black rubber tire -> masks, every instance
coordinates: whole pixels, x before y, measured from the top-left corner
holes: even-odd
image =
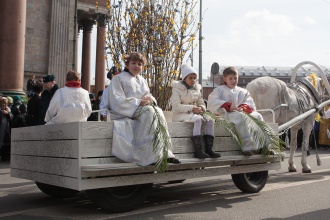
[[[77,194],[79,191],[71,189],[61,187],[47,184],[42,183],[38,182],[35,182],[38,188],[44,193],[52,197],[63,198],[68,198],[73,196]]]
[[[237,188],[246,193],[257,193],[263,189],[267,181],[268,177],[268,171],[259,171],[261,172],[257,172],[238,174],[232,174],[232,179]]]
[[[97,206],[106,211],[109,212],[117,213],[131,211],[137,208],[144,203],[144,202],[152,188],[153,184],[152,183],[148,184],[134,185],[115,187],[97,189],[87,190],[87,193],[90,198]]]
[[[169,184],[175,184],[184,182],[186,179],[182,179],[180,180],[176,180],[168,181]]]

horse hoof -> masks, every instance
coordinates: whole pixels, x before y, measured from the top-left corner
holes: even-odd
[[[297,170],[295,168],[291,169],[293,168],[290,169],[289,167],[288,171],[291,172],[297,172]]]
[[[306,170],[304,170],[303,168],[302,173],[312,173],[312,171],[310,169]]]

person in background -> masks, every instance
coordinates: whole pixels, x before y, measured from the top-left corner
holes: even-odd
[[[330,145],[330,118],[328,112],[329,110],[330,112],[330,105],[328,105],[324,107],[324,114],[320,120],[319,127],[318,136],[314,137],[318,139],[317,144],[319,144],[320,148],[318,149],[329,149]]]
[[[47,110],[49,106],[51,100],[53,96],[58,89],[59,88],[57,84],[55,82],[55,77],[52,73],[51,75],[44,76],[43,79],[44,90],[41,95],[39,103],[37,121],[38,121],[38,125],[43,125],[47,122],[44,121]]]
[[[92,109],[88,91],[82,88],[81,87],[80,78],[80,74],[74,70],[70,70],[66,75],[66,83],[65,87],[57,90],[50,102],[50,104],[45,116],[46,125],[70,122],[87,121],[87,119],[91,113]]]
[[[22,100],[20,96],[16,95],[14,96],[13,97],[13,105],[17,106],[18,107],[22,104]]]
[[[96,99],[91,100],[92,110],[92,111],[99,110],[100,110],[100,103],[102,98],[103,90],[101,91],[99,91]],[[93,112],[95,113],[91,113],[91,114],[87,120],[88,121],[98,121],[98,114],[100,113],[96,112]]]
[[[11,128],[27,127],[26,126],[26,114],[27,108],[25,104],[23,102],[22,104],[18,106],[14,106],[13,108],[13,112],[14,118],[12,120],[11,124]]]
[[[34,126],[38,125],[39,106],[40,104],[41,94],[43,90],[43,86],[44,86],[42,82],[37,81],[33,88],[34,95],[28,100],[27,111],[26,122],[27,126]]]
[[[6,97],[7,101],[7,105],[11,110],[13,106],[13,98],[9,96]]]
[[[99,109],[106,109],[106,110],[101,112],[101,117],[102,117],[104,121],[107,117],[109,109],[108,96],[108,91],[109,85],[104,91],[102,97],[99,107]],[[111,68],[107,74],[107,77],[110,81],[111,84],[111,80],[115,75],[119,74],[118,70],[116,66],[111,67]]]
[[[213,151],[214,132],[214,119],[206,120],[199,114],[206,111],[206,108],[201,92],[200,92],[202,88],[200,84],[196,83],[197,76],[197,72],[194,68],[187,64],[182,64],[181,71],[182,81],[172,81],[171,85],[172,89],[171,101],[173,116],[173,122],[193,122],[194,124],[192,141],[194,146],[194,157],[202,159],[211,157],[212,158],[216,158],[220,157],[220,154]],[[206,125],[206,129],[204,137],[205,147],[205,153],[202,149],[202,139],[201,130],[203,121]]]
[[[11,112],[11,110],[8,105],[8,99],[4,97],[2,97],[0,105],[1,106],[0,117],[0,156],[3,161],[6,161],[10,159],[10,148],[11,136],[11,132],[10,121],[12,120],[13,116]]]
[[[31,75],[30,79],[27,81],[26,90],[27,88],[27,94],[29,95],[31,92],[33,95],[33,87],[35,84],[35,75]]]
[[[258,149],[263,146],[256,146],[251,136],[248,131],[248,128],[244,121],[243,115],[242,111],[258,119],[263,121],[262,115],[256,111],[256,107],[254,102],[252,98],[247,90],[238,86],[238,71],[233,67],[227,67],[223,72],[224,85],[219,86],[215,88],[208,98],[208,108],[211,112],[216,113],[221,113],[221,108],[224,108],[227,112],[228,119],[235,124],[235,127],[242,139],[242,151],[243,155],[249,156],[257,154]]]

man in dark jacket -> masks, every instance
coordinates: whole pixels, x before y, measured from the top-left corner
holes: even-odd
[[[27,82],[27,87],[26,85],[27,91],[28,93],[32,92],[33,87],[35,84],[35,75],[31,75],[31,77]]]
[[[44,121],[47,110],[49,106],[51,100],[53,96],[58,88],[58,86],[55,82],[55,76],[52,74],[43,77],[44,89],[46,89],[42,92],[39,104],[38,119],[38,125],[43,125],[47,122]]]
[[[41,96],[41,94],[43,91],[43,83],[38,81],[37,81],[33,88],[34,95],[28,100],[27,112],[26,121],[27,126],[34,126],[39,124],[38,121],[38,115]]]

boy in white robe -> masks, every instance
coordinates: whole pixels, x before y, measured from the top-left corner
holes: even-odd
[[[88,91],[82,88],[81,89],[80,76],[78,72],[72,70],[67,73],[66,78],[66,83],[65,87],[57,90],[52,98],[46,113],[44,121],[46,122],[46,125],[53,124],[72,122],[83,121],[87,121],[87,119],[90,115],[92,111],[91,104]]]
[[[247,90],[243,88],[237,86],[238,82],[238,74],[237,70],[233,67],[228,67],[223,71],[223,75],[224,85],[219,86],[209,95],[208,100],[208,109],[212,112],[217,113],[221,113],[221,108],[224,108],[227,112],[228,119],[235,124],[235,127],[242,139],[243,144],[242,149],[243,155],[249,156],[256,154],[258,149],[263,146],[256,146],[253,140],[248,131],[245,123],[243,117],[243,112],[250,114],[254,117],[258,119],[263,121],[262,115],[254,110],[256,110],[255,103]]]
[[[150,92],[147,82],[140,74],[143,70],[146,63],[146,59],[142,54],[134,52],[125,58],[125,70],[119,74],[114,76],[108,88],[108,99],[110,116],[114,123],[113,133],[112,154],[125,162],[129,162],[136,163],[142,166],[150,165],[157,162],[158,158],[163,156],[162,153],[162,149],[158,148],[155,153],[153,146],[154,133],[158,125],[156,120],[153,124],[153,119],[155,111],[153,107],[149,104],[156,103],[155,99]],[[181,163],[175,157],[171,150],[168,150],[167,161],[170,163]],[[166,121],[163,113],[161,109],[157,107],[154,107],[163,120],[163,124],[167,127]]]

